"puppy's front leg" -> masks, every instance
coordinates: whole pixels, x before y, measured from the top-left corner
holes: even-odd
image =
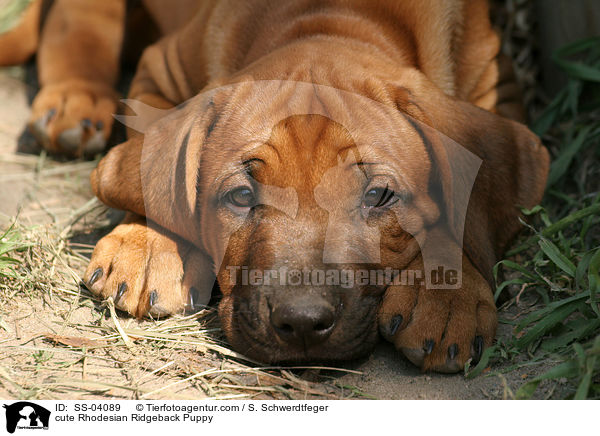
[[[118,308],[136,317],[151,316],[162,316],[189,311],[199,310],[202,304],[206,304],[208,295],[200,295],[212,289],[212,282],[207,286],[206,281],[213,277],[209,262],[201,251],[186,241],[155,225],[148,226],[145,218],[129,213],[123,222],[116,227],[112,232],[100,240],[96,246],[83,280],[90,291],[103,298],[113,297]]]
[[[390,286],[386,291],[378,315],[379,328],[383,337],[394,344],[412,362],[423,369],[449,373],[460,371],[468,359],[472,358],[478,361],[484,348],[489,347],[494,340],[497,323],[497,314],[492,292],[489,285],[464,254],[462,264],[462,286],[457,289],[428,289],[422,280]],[[420,255],[405,269],[421,272],[420,277],[424,277],[424,263]]]

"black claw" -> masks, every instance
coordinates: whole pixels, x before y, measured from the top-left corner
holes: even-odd
[[[96,129],[98,130],[102,130],[104,128],[104,124],[103,121],[97,121],[96,125]]]
[[[155,305],[158,299],[158,295],[156,290],[154,290],[150,293],[149,298],[150,307],[151,307]]]
[[[474,340],[474,349],[475,355],[473,358],[474,363],[478,363],[481,358],[484,346],[484,341],[482,336],[476,336]]]
[[[458,354],[458,345],[456,344],[452,344],[448,349],[448,355],[451,360],[455,359],[455,358]]]
[[[87,129],[92,127],[92,121],[88,118],[86,118],[81,121],[82,128],[83,127]]]
[[[119,285],[117,293],[114,300],[115,305],[119,302],[125,292],[127,291],[128,287],[126,283],[127,282],[123,282]]]
[[[395,335],[403,321],[403,316],[401,315],[397,315],[391,319],[389,330],[391,335]]]
[[[431,339],[429,339],[425,341],[425,343],[423,349],[424,350],[426,355],[428,355],[432,353],[435,343],[435,341]]]
[[[101,278],[103,274],[103,272],[102,268],[97,268],[93,273],[89,281],[89,285],[92,286],[95,282],[96,284],[97,280]]]

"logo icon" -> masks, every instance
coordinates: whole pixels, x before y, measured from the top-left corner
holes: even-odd
[[[17,402],[10,405],[4,405],[6,416],[6,428],[9,433],[14,433],[16,429],[48,429],[51,412],[43,407],[34,403],[22,401],[23,402]]]

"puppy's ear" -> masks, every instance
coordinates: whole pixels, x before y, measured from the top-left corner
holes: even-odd
[[[197,208],[197,184],[203,144],[212,127],[215,115],[212,104],[200,102],[190,102],[187,106],[167,112],[166,116],[145,127],[144,134],[135,136],[126,142],[115,147],[101,160],[97,168],[92,172],[91,179],[92,188],[100,200],[111,207],[133,212],[145,216],[152,221],[189,241],[201,246]]]
[[[428,126],[424,135],[433,164],[431,190],[439,193],[439,199],[443,205],[447,222],[468,256],[488,281],[492,282],[492,269],[512,239],[522,227],[519,221],[520,207],[531,208],[540,202],[543,195],[549,168],[549,155],[537,136],[522,124],[500,117],[466,102],[456,100],[427,84],[422,84],[418,94],[406,91],[402,92],[397,102],[399,109]],[[471,187],[470,174],[477,163],[473,158],[473,154],[481,160],[474,182]],[[464,221],[464,239],[460,237],[462,232],[460,221]],[[460,219],[466,207],[466,220]]]

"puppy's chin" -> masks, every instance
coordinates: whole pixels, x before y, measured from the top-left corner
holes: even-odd
[[[239,299],[231,295],[223,298],[219,306],[219,313],[223,329],[228,341],[236,351],[252,359],[262,363],[277,364],[323,363],[353,360],[365,356],[371,352],[379,340],[376,318],[378,301],[363,302],[365,307],[373,306],[370,310],[364,310],[359,315],[350,309],[341,314],[330,337],[321,343],[307,347],[287,343],[280,338],[270,324],[266,315],[259,310],[252,311],[245,300],[241,305]]]
[[[320,345],[306,349],[290,346],[276,346],[274,337],[269,338],[273,344],[264,343],[260,344],[251,338],[248,331],[243,328],[237,328],[233,335],[228,335],[230,342],[236,351],[256,361],[271,364],[313,364],[346,361],[360,358],[372,352],[378,340],[378,334],[373,321],[373,326],[365,331],[358,343],[349,344],[343,347],[330,345],[326,342]]]

